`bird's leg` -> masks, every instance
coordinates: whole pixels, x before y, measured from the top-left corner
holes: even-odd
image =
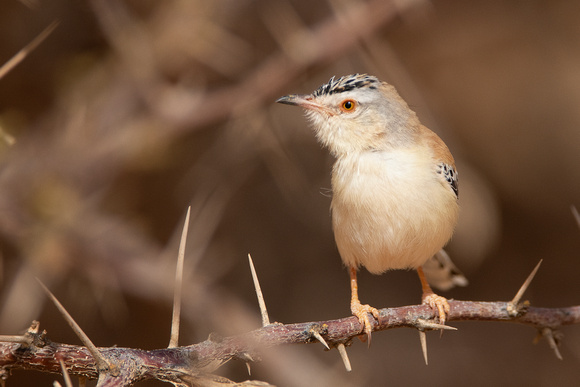
[[[351,297],[351,303],[350,305],[352,314],[358,318],[360,323],[364,326],[364,331],[367,336],[369,347],[370,345],[372,327],[369,314],[373,316],[378,319],[379,315],[379,311],[375,308],[367,304],[363,305],[361,303],[358,296],[357,269],[352,267],[349,267],[350,273]]]
[[[445,324],[447,314],[451,310],[447,299],[434,293],[427,281],[424,274],[422,267],[418,267],[417,270],[422,287],[422,303],[430,306],[434,310],[438,312],[439,318],[439,323],[443,325]]]

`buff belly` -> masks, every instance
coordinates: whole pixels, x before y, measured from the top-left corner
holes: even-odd
[[[432,163],[427,156],[422,158],[405,151],[382,153],[372,153],[352,158],[344,157],[338,160],[334,166],[332,212],[335,239],[343,262],[350,267],[364,266],[372,273],[378,274],[391,269],[413,269],[422,265],[448,242],[452,235],[458,217],[458,207],[455,195],[435,171],[429,167]]]

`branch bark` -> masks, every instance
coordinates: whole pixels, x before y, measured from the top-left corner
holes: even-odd
[[[316,342],[313,331],[320,333],[331,348],[341,344],[349,345],[355,337],[361,335],[362,327],[356,317],[348,317],[334,320],[288,324],[272,324],[241,335],[222,338],[212,334],[208,340],[194,345],[146,351],[138,349],[114,347],[98,349],[112,364],[118,364],[121,374],[116,377],[106,376],[109,380],[121,382],[108,385],[127,386],[144,379],[155,379],[185,386],[206,385],[204,381],[222,379],[210,374],[224,363],[232,359],[251,361],[259,359],[259,349],[290,344],[304,344]],[[14,369],[34,370],[51,373],[61,373],[59,361],[63,361],[70,374],[95,379],[99,376],[95,361],[86,347],[51,342],[45,336],[45,332],[39,334],[37,325],[33,324],[21,342],[0,342],[0,366],[4,378]],[[560,308],[542,308],[529,306],[525,303],[520,304],[518,315],[512,316],[508,311],[508,302],[449,301],[451,309],[447,321],[488,321],[509,322],[532,326],[542,333],[546,331],[552,332],[562,326],[580,323],[580,306]],[[380,318],[374,323],[373,332],[404,327],[421,328],[420,321],[435,318],[432,308],[424,305],[380,309]]]

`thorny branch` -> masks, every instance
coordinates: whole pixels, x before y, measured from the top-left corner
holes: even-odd
[[[313,329],[321,334],[331,348],[341,344],[349,345],[353,339],[361,334],[362,327],[356,317],[349,317],[334,320],[289,324],[274,324],[240,335],[222,338],[211,335],[208,340],[194,345],[147,351],[138,349],[114,347],[98,349],[109,361],[123,363],[123,373],[129,373],[125,385],[144,379],[155,379],[171,382],[179,382],[206,377],[222,364],[232,359],[259,359],[259,349],[282,345],[312,343],[317,341],[312,333]],[[33,325],[25,336],[31,337],[30,344],[7,342],[0,343],[0,366],[3,370],[22,369],[61,373],[59,361],[63,361],[70,374],[95,379],[98,375],[96,363],[86,347],[55,343],[47,339],[45,332],[39,334]],[[535,327],[542,335],[546,329],[552,332],[562,326],[580,323],[580,306],[561,308],[541,308],[522,305],[520,314],[512,318],[508,310],[508,302],[490,302],[450,301],[449,321],[499,321],[516,323]],[[435,318],[433,311],[427,305],[380,309],[380,316],[372,331],[377,331],[405,327],[418,327],[418,320]]]

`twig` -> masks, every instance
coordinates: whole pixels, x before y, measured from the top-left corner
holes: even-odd
[[[355,316],[335,320],[290,324],[274,324],[240,335],[223,338],[215,341],[211,340],[188,346],[147,351],[136,349],[115,347],[99,349],[109,358],[123,359],[123,368],[130,368],[135,372],[132,376],[135,380],[154,379],[166,381],[177,380],[184,375],[197,375],[213,371],[220,365],[233,358],[244,358],[244,354],[256,353],[258,349],[288,344],[301,344],[313,342],[311,331],[313,325],[325,326],[324,339],[331,346],[339,346],[360,335],[363,328]],[[517,323],[534,327],[540,331],[546,327],[552,332],[565,325],[580,324],[580,306],[561,308],[547,308],[529,307],[516,316],[511,316],[507,311],[508,302],[478,302],[449,300],[451,309],[448,315],[448,321],[497,321]],[[65,364],[72,374],[94,379],[97,375],[97,365],[86,348],[78,346],[48,342],[44,347],[26,350],[16,343],[0,343],[0,368],[32,369],[47,372],[59,372],[60,365],[54,354],[59,353]],[[374,327],[376,331],[405,327],[416,328],[418,319],[430,319],[435,317],[433,310],[428,305],[417,305],[380,310],[380,317]],[[43,362],[35,361],[36,357],[41,357]]]

